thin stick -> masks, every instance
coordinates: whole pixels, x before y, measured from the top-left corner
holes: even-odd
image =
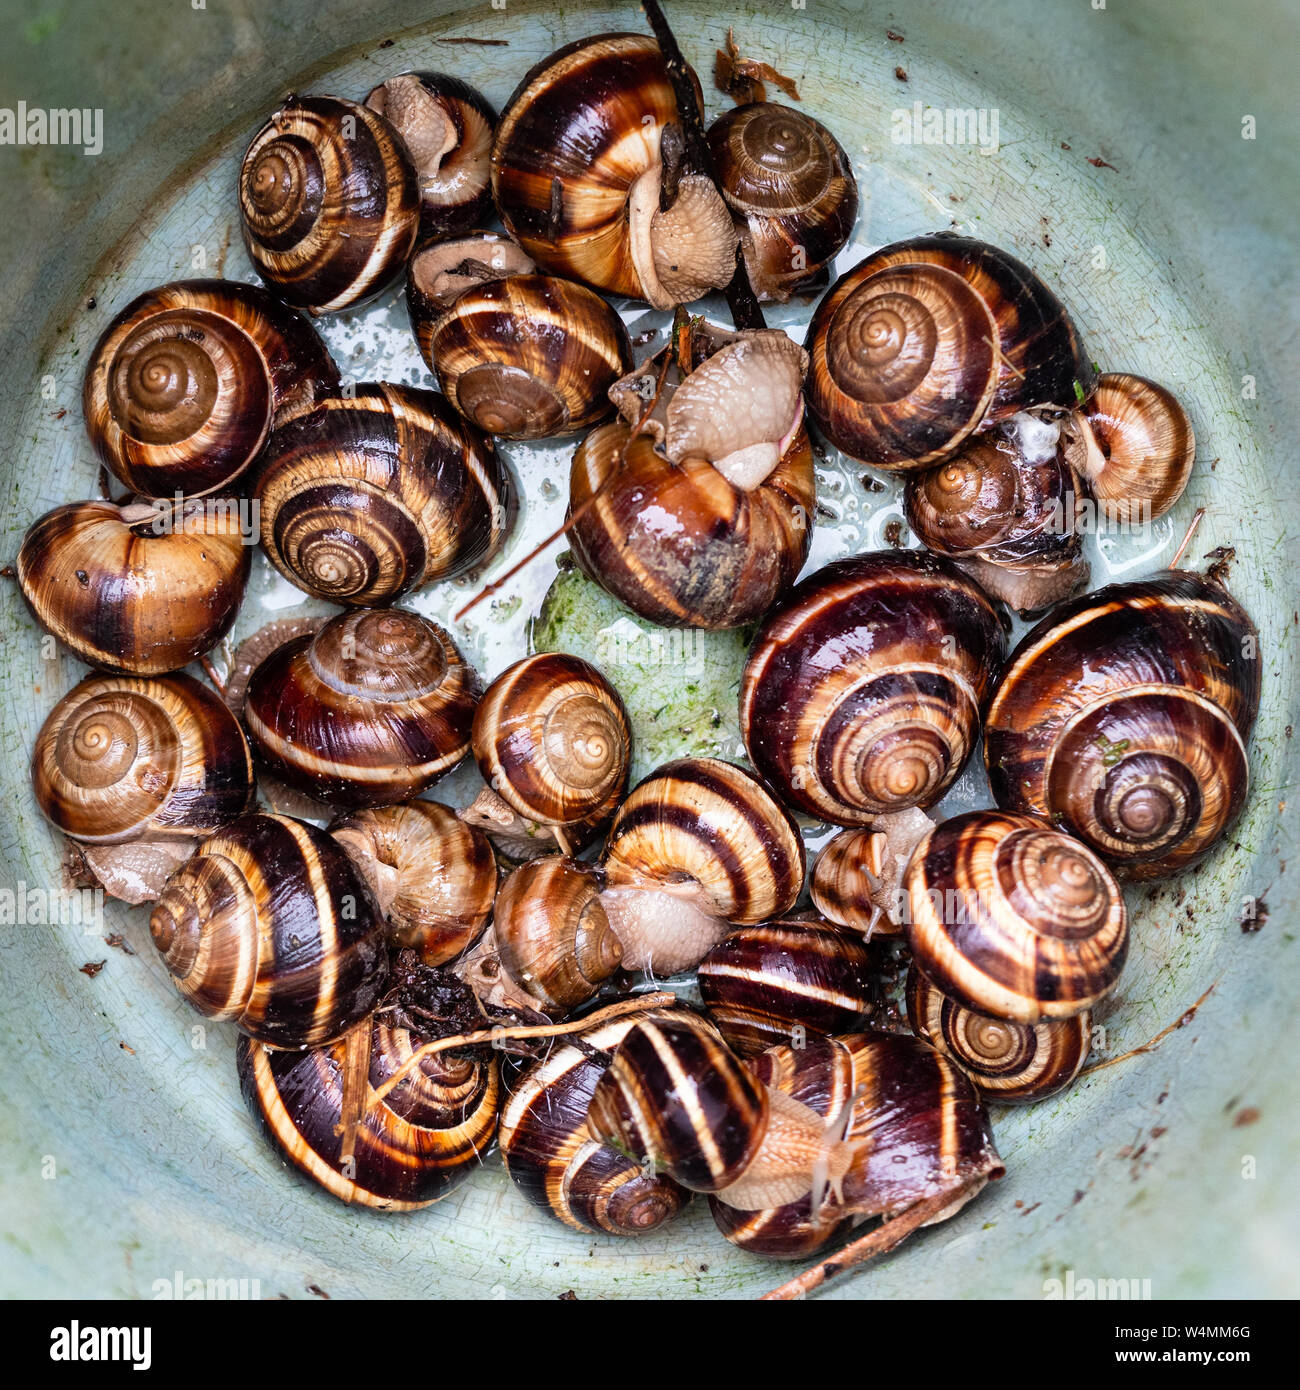
[[[335,1127],[340,1136],[339,1162],[345,1164],[354,1157],[356,1132],[365,1112],[373,1032],[373,1021],[367,1016],[346,1033],[339,1126]]]
[[[1178,569],[1181,561],[1195,534],[1206,512],[1206,508],[1202,507],[1197,509],[1189,525],[1184,537],[1169,566],[1170,570]]]
[[[564,827],[554,825],[549,828],[563,855],[573,857],[574,849],[564,832]]]
[[[208,656],[204,655],[199,661],[218,693],[224,696],[226,691],[226,683],[216,670]]]
[[[763,1296],[763,1301],[788,1301],[803,1297],[821,1286],[834,1276],[894,1249],[913,1233],[959,1199],[962,1193],[983,1182],[983,1174],[917,1203],[899,1215],[883,1222],[870,1233],[845,1246],[835,1254],[785,1284]]]
[[[1163,1029],[1145,1043],[1118,1056],[1104,1060],[1082,1069],[1080,1075],[1085,1076],[1145,1053],[1155,1050],[1170,1034],[1191,1022],[1197,1011],[1220,982],[1216,980],[1175,1022]]]

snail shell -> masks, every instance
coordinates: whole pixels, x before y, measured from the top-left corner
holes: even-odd
[[[193,1007],[210,1018],[234,1021],[244,1033],[274,1048],[314,1048],[338,1038],[373,1009],[388,977],[388,961],[382,918],[365,884],[342,849],[325,833],[287,816],[245,815],[202,842],[195,854],[172,874],[153,908],[149,931],[178,989]]]
[[[811,895],[815,908],[832,923],[862,933],[868,941],[873,935],[893,935],[901,931],[906,914],[902,877],[915,848],[935,824],[930,817],[915,807],[904,811],[874,818],[870,827],[847,829],[834,836],[819,855],[812,875]]]
[[[520,274],[487,280],[460,293],[444,311],[420,293],[407,296],[419,349],[451,404],[468,420],[490,434],[513,439],[534,439],[574,433],[605,419],[611,412],[607,391],[631,366],[631,344],[622,320],[605,300],[580,284],[546,275]]]
[[[51,711],[37,737],[30,770],[35,796],[42,813],[64,834],[91,844],[111,844],[146,839],[198,839],[246,812],[254,801],[255,787],[251,754],[237,721],[213,692],[181,673],[159,678],[91,676],[76,685]]]
[[[1215,581],[1188,571],[1170,571],[1140,582],[1112,585],[1062,605],[1026,635],[1013,654],[990,706],[985,727],[985,754],[995,800],[1007,810],[1042,816],[1081,838],[1128,878],[1159,878],[1191,866],[1213,846],[1244,805],[1249,769],[1245,746],[1258,709],[1260,676],[1257,632],[1240,606]]]
[[[826,127],[801,111],[777,103],[755,102],[728,111],[708,129],[708,141],[720,188],[739,225],[743,251],[751,285],[760,299],[786,301],[792,292],[832,261],[848,240],[857,217],[858,191],[848,156]]]
[[[378,382],[327,396],[276,429],[259,464],[255,493],[260,509],[262,543],[273,564],[292,583],[317,597],[341,604],[383,604],[428,583],[457,576],[489,560],[510,532],[515,514],[514,488],[493,444],[459,418],[437,393]]]
[[[275,775],[306,794],[347,806],[375,806],[407,800],[429,787],[466,756],[479,688],[477,678],[445,631],[430,620],[403,610],[350,610],[331,619],[314,635],[295,639],[275,649],[250,677],[244,708],[245,721],[254,746]]]
[[[258,455],[274,423],[288,410],[307,404],[338,383],[339,374],[324,345],[309,324],[262,289],[224,280],[189,280],[166,285],[139,295],[111,321],[91,352],[83,385],[83,412],[92,446],[113,474],[134,492],[145,496],[202,495],[228,488]]]
[[[364,809],[336,821],[328,828],[368,882],[388,923],[390,943],[396,948],[414,948],[425,965],[437,966],[457,957],[479,936],[491,915],[497,887],[496,861],[486,835],[461,821],[451,809],[433,801],[417,800],[405,804]]]
[[[916,1035],[936,1047],[960,1067],[987,1099],[1004,1104],[1031,1103],[1066,1089],[1078,1074],[1090,1051],[1091,1015],[1087,1010],[1066,1019],[1052,1019],[1033,1025],[991,1018],[962,1007],[944,996],[913,963],[907,978],[906,999],[909,1022]]]
[[[241,1036],[237,1050],[237,1065],[244,1101],[284,1160],[343,1202],[386,1210],[410,1212],[443,1198],[481,1163],[495,1135],[500,1094],[499,1065],[495,1056],[483,1062],[447,1053],[427,1055],[381,1098],[375,1096],[418,1047],[422,1039],[377,1017],[373,1021],[365,1100],[349,1163],[343,1160],[341,1144],[346,1044],[341,1041],[307,1051],[284,1051]]]
[[[785,799],[817,819],[843,825],[867,824],[876,815],[937,802],[961,771],[979,735],[979,716],[1006,648],[996,609],[980,588],[949,561],[917,552],[881,552],[832,563],[800,583],[764,623],[752,646],[741,682],[740,723],[751,762]]]
[[[420,205],[419,231],[421,238],[444,237],[468,230],[493,213],[490,183],[490,154],[497,113],[477,89],[455,77],[441,72],[419,71],[400,74],[371,89],[365,104],[387,118],[402,140],[418,177]]]
[[[626,791],[631,732],[626,710],[616,690],[593,665],[578,657],[560,653],[542,653],[516,662],[491,683],[477,709],[472,730],[473,749],[482,777],[517,814],[537,823],[562,826],[591,819],[608,819]]]
[[[15,567],[22,592],[37,621],[90,666],[148,676],[178,670],[208,652],[226,636],[237,617],[250,570],[253,546],[245,543],[235,504],[223,502],[169,509],[141,505],[122,507],[107,501],[85,501],[59,506],[32,523],[19,549]]]
[[[413,249],[419,228],[420,193],[416,171],[395,128],[371,107],[332,97],[291,97],[256,134],[244,157],[239,176],[239,200],[244,243],[255,268],[282,298],[317,315],[351,308],[379,294],[400,272]]]
[[[635,1020],[625,1017],[580,1034],[578,1041],[559,1044],[518,1078],[502,1111],[498,1144],[508,1173],[521,1194],[571,1228],[586,1233],[600,1231],[615,1235],[644,1235],[674,1217],[689,1200],[689,1194],[663,1174],[647,1174],[640,1165],[594,1137],[586,1121],[588,1105],[607,1064],[604,1055],[616,1048],[632,1027]]]
[[[1102,861],[1082,842],[1053,830],[1036,818],[995,811],[975,811],[942,822],[918,848],[905,875],[910,911],[906,935],[918,968],[950,999],[981,1014],[1025,1024],[1071,1017],[1091,1008],[1115,987],[1128,952],[1128,926],[1123,894]]]

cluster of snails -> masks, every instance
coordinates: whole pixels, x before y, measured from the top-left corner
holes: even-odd
[[[56,705],[37,737],[31,772],[37,802],[94,878],[129,903],[151,902],[150,934],[178,990],[196,1010],[239,1028],[238,1071],[244,1096],[284,1159],[341,1200],[403,1211],[438,1200],[497,1144],[524,1196],[573,1229],[633,1236],[661,1225],[702,1192],[727,1240],[766,1256],[808,1258],[874,1217],[895,1235],[952,1214],[1002,1169],[983,1104],[1033,1101],[1071,1084],[1089,1053],[1090,1013],[1116,986],[1129,944],[1122,880],[1172,875],[1206,855],[1243,807],[1260,677],[1252,623],[1217,579],[1177,569],[1089,594],[1079,535],[1056,522],[1078,494],[1112,504],[1130,519],[1164,514],[1186,486],[1196,447],[1185,411],[1168,390],[1136,376],[1096,372],[1067,309],[1029,267],[999,248],[946,232],[884,246],[838,279],[816,306],[804,345],[762,324],[761,304],[814,288],[851,236],[859,199],[849,159],[827,128],[795,107],[755,101],[702,128],[698,82],[661,39],[612,33],[566,45],[527,74],[500,113],[462,80],[431,71],[394,75],[361,100],[292,96],[252,139],[238,177],[243,240],[263,284],[183,281],[144,293],[114,316],[90,355],[82,403],[93,448],[128,495],[67,504],[36,520],[21,544],[15,572],[36,621],[95,670]],[[517,486],[496,443],[576,434],[567,531],[583,572],[650,623],[756,630],[738,686],[747,766],[706,756],[671,760],[629,789],[632,724],[610,674],[563,651],[527,655],[484,685],[447,630],[395,602],[489,563],[515,523]],[[857,554],[800,579],[816,510],[813,432],[866,466],[907,472],[905,511],[924,549]],[[412,331],[439,389],[345,382],[307,318],[359,306],[403,276]],[[244,643],[219,693],[183,672],[232,630],[252,560],[225,498],[257,499],[262,548],[285,579],[339,612],[275,625]],[[675,311],[671,339],[639,363],[613,298]],[[981,741],[996,808],[932,820]],[[907,944],[906,1033],[888,1019],[877,936]],[[681,306],[739,283],[753,314],[733,330],[684,313]],[[486,786],[461,812],[424,795],[470,756]],[[636,993],[633,977],[690,973],[701,1004]],[[1009,655],[1002,604],[1043,617]],[[806,875],[802,827],[839,828]]]

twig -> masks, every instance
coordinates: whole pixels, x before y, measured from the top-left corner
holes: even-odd
[[[200,657],[200,663],[219,694],[224,696],[226,691],[226,682],[216,670],[208,655]]]
[[[1216,980],[1176,1021],[1162,1030],[1146,1042],[1118,1056],[1104,1060],[1082,1069],[1080,1076],[1086,1076],[1139,1055],[1155,1050],[1167,1036],[1191,1022],[1197,1011],[1220,982]]]
[[[1206,512],[1206,508],[1202,507],[1197,509],[1190,523],[1183,539],[1168,568],[1172,570],[1178,569],[1182,558],[1190,544]]]
[[[339,1161],[344,1165],[354,1157],[356,1132],[365,1112],[371,1054],[373,1027],[371,1018],[367,1017],[352,1027],[346,1035],[339,1123],[336,1129],[340,1136]]]

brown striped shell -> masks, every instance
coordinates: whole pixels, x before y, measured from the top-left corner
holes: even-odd
[[[382,918],[366,885],[340,846],[321,830],[289,817],[255,814],[241,817],[204,841],[194,855],[172,874],[152,911],[149,931],[178,989],[191,1005],[209,1018],[233,1021],[247,1035],[274,1048],[313,1048],[335,1040],[375,1007],[388,975],[388,957]]]
[[[491,215],[490,154],[497,113],[477,89],[448,73],[419,71],[400,74],[374,87],[366,96],[366,105],[386,118],[399,134],[417,174],[420,204],[419,230],[421,238],[444,237],[470,229]]]
[[[378,382],[330,394],[281,424],[270,440],[258,466],[255,493],[260,509],[261,541],[275,567],[292,583],[316,597],[340,604],[383,604],[434,581],[455,577],[491,558],[513,526],[516,505],[512,481],[492,442],[463,421],[438,393]]]
[[[444,629],[417,614],[395,609],[355,609],[335,616],[314,635],[295,639],[275,649],[250,677],[244,708],[245,722],[257,753],[275,775],[309,795],[345,806],[376,806],[408,800],[432,785],[466,756],[479,688],[477,677]]]
[[[1037,818],[997,811],[975,811],[944,821],[918,848],[904,877],[909,901],[907,937],[916,964],[945,995],[969,1009],[992,1017],[1028,1024],[1074,1016],[1097,1005],[1116,985],[1128,951],[1128,924],[1123,894],[1102,861],[1084,843],[1054,830]]]
[[[727,1044],[741,1057],[751,1057],[773,1045],[794,1040],[797,1046],[810,1034],[835,1034],[863,1027],[875,1010],[879,999],[870,954],[860,939],[820,921],[788,920],[736,928],[707,954],[698,967],[698,983],[703,1003]]]
[[[198,496],[229,488],[257,456],[274,424],[286,411],[303,406],[337,383],[340,376],[323,343],[308,323],[261,288],[223,280],[189,280],[163,286],[141,294],[115,316],[90,353],[83,388],[83,413],[92,446],[113,474],[135,493],[153,497]]]
[[[666,763],[638,784],[622,805],[609,832],[603,864],[608,884],[601,900],[623,947],[625,967],[669,974],[692,967],[729,931],[729,924],[750,924],[783,915],[793,907],[803,886],[804,846],[790,816],[752,774],[733,764],[713,758],[689,758]]]
[[[420,193],[416,170],[396,129],[382,116],[368,106],[329,96],[290,97],[255,136],[244,156],[239,177],[239,202],[244,243],[256,270],[280,297],[317,315],[360,305],[382,291],[401,271],[414,246],[419,229]]]
[[[445,1196],[479,1166],[495,1135],[500,1095],[499,1061],[493,1056],[482,1062],[448,1053],[429,1054],[389,1089],[384,1089],[423,1039],[376,1016],[372,1028],[368,1071],[360,1120],[355,1129],[350,1159],[341,1152],[346,1044],[342,1041],[300,1052],[280,1050],[241,1036],[237,1049],[237,1065],[244,1101],[283,1160],[345,1203],[392,1211],[415,1211]]]
[[[92,676],[77,684],[52,710],[38,734],[30,768],[37,806],[59,830],[77,840],[95,844],[112,844],[147,839],[196,840],[243,814],[254,803],[255,787],[251,754],[238,723],[214,693],[185,674],[155,678]]]
[[[24,537],[15,562],[21,592],[38,622],[88,664],[106,670],[151,676],[181,669],[216,646],[234,625],[250,572],[253,538],[242,533],[237,503],[232,501],[124,506],[94,500],[58,506],[34,522]]]
[[[390,942],[394,947],[415,949],[424,964],[435,967],[458,956],[479,937],[492,912],[498,882],[494,854],[485,834],[462,821],[451,809],[434,801],[418,800],[403,804],[362,809],[332,823],[328,829],[366,879],[387,922]]]
[[[608,389],[631,367],[631,344],[621,319],[604,299],[578,283],[547,275],[522,274],[487,280],[460,293],[444,311],[422,295],[407,296],[419,350],[449,401],[465,418],[489,434],[512,439],[534,439],[575,433],[609,417]]]
[[[591,1097],[608,1064],[608,1058],[636,1021],[625,1017],[578,1034],[578,1041],[558,1043],[515,1082],[501,1113],[499,1143],[506,1170],[521,1195],[569,1227],[582,1232],[634,1236],[648,1233],[673,1218],[689,1200],[689,1194],[667,1176],[653,1173],[593,1136],[586,1119]]]
[[[1112,585],[1062,605],[1027,634],[1013,653],[990,706],[985,727],[985,754],[995,800],[1007,810],[1040,815],[1081,838],[1127,878],[1165,877],[1195,864],[1218,840],[1244,806],[1249,770],[1246,746],[1258,707],[1261,672],[1258,635],[1248,616],[1218,583],[1193,572],[1172,570],[1141,581]]]
[[[906,1003],[909,1022],[915,1034],[948,1056],[989,1100],[1004,1104],[1028,1103],[1044,1099],[1067,1088],[1078,1074],[1090,1051],[1091,1015],[1087,1009],[1069,1018],[1028,1024],[992,1018],[962,1007],[945,997],[913,963],[906,980]]]
[[[918,552],[888,551],[834,562],[801,582],[767,619],[753,643],[740,686],[740,724],[752,763],[786,800],[817,819],[843,825],[868,824],[874,816],[937,802],[959,774],[979,736],[979,718],[1006,647],[996,610],[982,590],[948,560]]]

